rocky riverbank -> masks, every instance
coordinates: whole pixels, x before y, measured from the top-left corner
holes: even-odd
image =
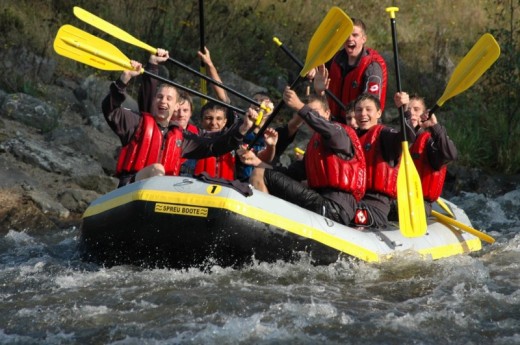
[[[113,177],[119,141],[105,122],[100,109],[101,101],[108,91],[109,80],[92,75],[83,79],[67,78],[53,74],[55,63],[51,61],[39,61],[40,70],[45,70],[48,74],[39,76],[37,89],[27,93],[10,93],[0,90],[0,232],[5,233],[11,229],[19,231],[32,231],[80,225],[82,213],[91,201],[116,187],[118,181]],[[493,196],[518,187],[520,177],[486,173],[452,164],[449,169],[449,176],[444,194],[449,197],[464,191],[472,191]],[[239,78],[235,75],[223,73],[223,80],[236,89],[248,94],[261,88]],[[17,73],[33,73],[34,64],[27,64]],[[299,135],[298,143],[300,147],[305,147],[306,135]],[[135,101],[130,98],[124,106],[137,109]],[[291,158],[290,153],[281,158],[287,164]],[[38,59],[30,54],[24,57],[34,60]]]

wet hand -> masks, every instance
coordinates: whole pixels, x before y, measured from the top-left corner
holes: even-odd
[[[198,56],[205,65],[208,66],[208,67],[213,65],[210,54],[210,51],[206,48],[208,47],[204,47],[204,52],[200,51],[197,54]]]
[[[120,78],[123,83],[128,84],[128,83],[131,79],[132,78],[141,74],[142,66],[142,64],[134,60],[130,60],[130,64],[133,69],[131,70],[124,70]]]
[[[264,132],[264,139],[267,146],[275,146],[277,143],[278,137],[278,133],[275,129],[271,128],[267,128]]]
[[[283,95],[283,99],[286,104],[291,108],[296,111],[298,111],[302,108],[303,108],[304,104],[299,98],[295,92],[287,86],[284,91]]]
[[[242,125],[240,126],[239,130],[242,135],[245,135],[254,125],[258,116],[258,112],[254,109],[250,107],[246,112],[245,116],[244,116]]]
[[[241,161],[243,163],[247,165],[256,166],[258,166],[261,162],[261,161],[252,150],[247,150],[247,145],[244,145],[236,151],[237,155]]]
[[[407,106],[407,105],[409,102],[409,94],[405,92],[397,92],[394,96],[394,101],[397,108],[399,108],[402,106]]]
[[[169,52],[166,50],[161,48],[157,48],[157,50],[156,54],[154,54],[150,55],[149,62],[156,65],[159,63],[161,63],[169,59]]]
[[[316,93],[319,95],[323,95],[323,94],[327,88],[328,89],[330,82],[329,73],[326,67],[322,64],[316,68],[316,72],[313,85]]]
[[[435,114],[432,113],[430,116],[429,111],[427,111],[420,116],[420,124],[421,128],[424,128],[431,127],[438,123]]]

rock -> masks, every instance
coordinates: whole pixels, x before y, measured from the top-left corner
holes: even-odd
[[[95,199],[101,195],[93,191],[78,189],[70,189],[63,192],[58,195],[58,199],[67,209],[77,213],[81,213],[85,211],[89,204]]]
[[[117,178],[105,175],[83,175],[73,177],[73,181],[82,188],[90,191],[94,191],[100,194],[105,194],[117,188],[119,181]]]
[[[8,118],[18,121],[26,125],[39,129],[43,132],[47,132],[56,127],[58,122],[58,112],[54,107],[32,96],[22,93],[8,94],[4,100],[0,109],[1,113]]]
[[[52,146],[48,143],[44,141],[23,140],[19,138],[13,138],[2,144],[7,152],[9,152],[23,161],[27,163],[53,173],[64,174],[69,176],[76,175],[99,175],[103,174],[103,170],[99,163],[92,158],[70,147],[64,146]]]
[[[63,219],[69,217],[70,213],[69,209],[65,208],[62,204],[58,202],[49,196],[46,192],[37,190],[31,190],[28,194],[31,199],[38,205],[40,210],[45,214],[50,214],[48,215],[56,216]]]
[[[24,231],[31,230],[29,231],[54,229],[58,226],[51,220],[49,216],[44,214],[35,204],[30,198],[24,196],[24,194],[15,188],[10,188],[8,189],[0,189],[0,203],[2,206],[0,209],[0,235],[6,234],[9,230]]]
[[[45,58],[28,50],[25,45],[12,47],[10,45],[7,50],[3,47],[0,51],[0,68],[4,71],[9,71],[9,78],[12,82],[11,86],[16,90],[16,83],[31,78],[36,78],[37,80],[47,84],[51,84],[56,70],[57,63],[55,59],[51,58]],[[4,83],[9,83],[9,81],[5,81]]]
[[[5,99],[7,95],[7,93],[2,90],[0,90],[0,107],[2,106]]]
[[[112,81],[104,79],[101,79],[94,75],[91,75],[82,82],[80,88],[83,90],[75,90],[75,95],[80,94],[80,98],[84,91],[88,96],[88,100],[90,100],[98,110],[100,113],[102,100],[106,97],[109,91],[109,86]],[[137,112],[139,111],[137,102],[129,95],[127,95],[125,102],[123,102],[122,106]]]
[[[242,78],[233,72],[223,71],[221,74],[221,78],[224,84],[228,86],[234,90],[240,90],[240,93],[248,97],[252,97],[253,94],[257,92],[267,92],[267,89],[259,86]],[[230,93],[228,93],[231,102],[240,108],[245,108],[243,107],[249,106],[249,103],[234,95]]]

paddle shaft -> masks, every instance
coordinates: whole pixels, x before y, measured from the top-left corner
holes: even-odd
[[[200,51],[205,52],[205,43],[204,22],[204,11],[203,0],[199,0],[199,20],[200,40]],[[201,67],[205,67],[205,63],[201,60]]]
[[[205,53],[205,46],[204,23],[204,17],[203,0],[199,0],[199,19],[200,41],[200,51]],[[207,94],[207,84],[205,79],[200,79],[200,89],[201,93]],[[200,70],[201,74],[206,74],[206,67],[204,62],[201,58],[200,65]],[[206,100],[201,98],[201,106],[205,106]]]
[[[432,215],[437,218],[441,222],[446,223],[452,225],[477,237],[486,242],[491,244],[495,242],[495,239],[492,237],[467,225],[433,210],[432,211]]]
[[[304,64],[285,46],[282,42],[277,39],[275,41],[278,46],[301,68],[303,68]],[[345,111],[347,108],[345,104],[334,94],[328,89],[325,90],[326,95],[330,97],[332,99]]]
[[[171,57],[167,60],[173,63],[180,67],[185,69],[193,73],[201,78],[206,80],[226,90],[240,98],[258,107],[263,107],[260,103],[249,97],[239,92],[234,90],[222,83],[217,81],[210,77],[200,72],[181,62]]]
[[[396,22],[394,17],[390,18],[391,24],[392,39],[393,47],[394,61],[396,77],[396,81],[397,91],[400,92],[402,91],[401,86],[400,74],[399,61],[398,47],[397,43]],[[407,137],[405,125],[405,117],[404,110],[403,106],[399,107],[401,129],[403,137],[403,141],[407,141]]]
[[[193,94],[205,99],[209,100],[231,109],[241,114],[245,114],[246,112],[245,110],[235,107],[227,103],[221,101],[205,94],[189,88],[165,78],[150,72],[143,69],[142,73],[165,83],[173,86],[177,88]]]
[[[247,150],[251,150],[251,149],[256,143],[263,134],[275,117],[280,111],[283,107],[285,103],[282,99],[277,105],[274,109],[270,116],[267,119],[256,135],[253,139],[248,145]],[[296,84],[303,78],[299,75],[296,79],[291,85],[290,88],[293,89],[296,85]]]

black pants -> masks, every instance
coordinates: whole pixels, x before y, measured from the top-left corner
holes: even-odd
[[[326,217],[336,222],[345,224],[341,217],[338,209],[338,205],[333,201],[325,198],[316,191],[307,187],[301,183],[282,173],[271,169],[265,169],[264,174],[264,181],[271,195],[273,195],[309,210]]]

